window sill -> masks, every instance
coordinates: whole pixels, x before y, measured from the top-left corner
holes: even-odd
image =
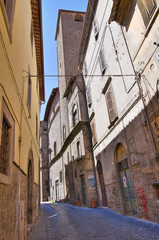
[[[115,117],[115,118],[108,127],[109,130],[115,123],[119,118],[117,117],[119,116]]]

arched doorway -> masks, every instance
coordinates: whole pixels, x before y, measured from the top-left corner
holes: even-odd
[[[137,214],[137,208],[135,195],[133,186],[132,181],[130,170],[129,168],[127,154],[123,145],[122,144],[118,144],[116,153],[117,167],[119,175],[123,198],[125,211],[128,214],[134,215]]]
[[[32,223],[33,219],[32,220],[33,216],[33,178],[34,180],[33,175],[34,171],[33,170],[33,157],[31,149],[29,155],[28,171],[28,177],[27,192],[27,223],[30,224]]]
[[[107,207],[108,205],[106,192],[104,179],[102,166],[100,161],[98,161],[97,164],[97,169],[99,181],[101,192],[102,198],[102,202],[103,206]]]

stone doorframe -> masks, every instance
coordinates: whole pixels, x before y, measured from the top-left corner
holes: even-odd
[[[34,168],[33,153],[31,148],[30,147],[28,158],[28,171],[27,188],[27,223],[30,224],[32,223],[33,219],[33,191],[34,175]]]

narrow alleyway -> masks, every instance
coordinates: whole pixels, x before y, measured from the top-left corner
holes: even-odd
[[[41,204],[41,215],[36,224],[32,232],[28,238],[28,240],[106,240],[147,240],[159,240],[159,224],[142,220],[136,218],[124,216],[121,215],[108,209],[100,208],[95,209],[83,208],[84,207],[78,208],[78,207],[66,204]]]

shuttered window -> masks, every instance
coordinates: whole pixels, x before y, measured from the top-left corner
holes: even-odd
[[[113,122],[117,116],[116,105],[115,107],[115,102],[112,89],[112,88],[111,84],[107,90],[105,97],[106,97],[106,101],[109,115],[110,121],[111,122]]]
[[[106,68],[106,63],[104,54],[104,50],[102,48],[99,53],[99,62],[102,75],[104,75]]]
[[[73,127],[77,124],[79,120],[78,117],[78,111],[76,103],[75,105],[74,103],[72,111],[72,115]]]
[[[96,20],[94,20],[93,23],[93,27],[95,39],[97,41],[98,40],[99,30]]]
[[[78,160],[81,156],[81,153],[80,142],[78,140],[77,145],[77,158]]]
[[[87,68],[86,61],[84,61],[83,66],[83,75],[86,76],[87,74]]]
[[[28,84],[28,95],[27,102],[30,115],[31,113],[31,98],[32,86],[30,74],[29,73]]]
[[[93,146],[97,143],[96,132],[95,128],[95,124],[93,121],[91,124],[92,140]]]
[[[92,104],[91,93],[90,86],[88,86],[87,89],[86,93],[87,97],[87,104],[89,108],[90,108]]]
[[[12,25],[13,14],[14,12],[15,4],[15,0],[3,0],[4,5],[8,20],[9,24]]]
[[[137,0],[137,3],[143,19],[145,26],[147,26],[150,19],[153,13],[156,8],[156,2],[153,0]]]
[[[55,141],[54,143],[54,156],[56,156],[57,152],[57,146]]]

